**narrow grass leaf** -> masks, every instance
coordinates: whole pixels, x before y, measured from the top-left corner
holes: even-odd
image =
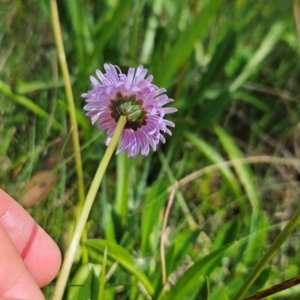
[[[124,248],[115,243],[100,239],[92,239],[85,242],[90,256],[99,263],[101,263],[102,255],[107,246],[107,257],[114,261],[116,261],[125,269],[132,274],[142,283],[149,294],[152,295],[154,291],[153,287],[147,276],[140,270],[138,268],[133,258],[128,251]]]
[[[197,292],[201,285],[201,276],[208,276],[215,267],[220,264],[225,251],[230,247],[226,245],[221,248],[217,250],[210,253],[194,263],[194,265],[190,267],[171,289],[169,293],[166,296],[162,295],[159,298],[159,300],[182,300],[191,293]]]
[[[128,205],[128,196],[129,186],[130,168],[130,164],[131,160],[127,157],[127,152],[121,152],[117,157],[117,173],[116,192],[115,209],[116,213],[120,216],[124,223],[126,218]]]
[[[216,98],[213,99],[205,105],[203,109],[202,108],[199,117],[198,115],[197,128],[203,128],[201,127],[209,126],[212,122],[217,120],[217,119],[221,114],[224,110],[230,101],[231,97],[231,96],[228,91],[229,90],[224,89]]]
[[[194,298],[194,300],[208,300],[209,294],[208,277],[204,277],[203,279],[202,277],[202,282],[200,283],[200,287],[198,292],[197,293]]]
[[[119,1],[119,2],[112,15],[109,21],[105,24],[104,25],[97,34],[97,40],[95,44],[95,48],[93,53],[89,61],[87,68],[88,68],[93,64],[97,65],[97,58],[106,44],[113,34],[119,30],[120,30],[121,26],[120,26],[123,21],[125,21],[128,16],[128,11],[132,8],[133,2],[132,0],[127,0],[125,1]]]
[[[74,48],[76,51],[77,56],[76,60],[78,65],[83,66],[84,64],[84,43],[85,43],[83,30],[84,24],[87,24],[85,15],[84,14],[84,9],[82,9],[83,4],[81,0],[74,1],[72,0],[67,0],[66,3],[67,10],[66,10],[69,15],[70,22],[74,33],[73,40],[75,44]]]
[[[250,295],[257,292],[263,288],[270,276],[272,269],[269,267],[262,271],[258,277],[254,282],[247,293],[247,295]]]
[[[68,291],[66,299],[69,300],[87,299],[91,299],[91,288],[92,284],[93,268],[92,264],[83,264],[85,265],[81,265],[72,278],[70,286],[68,287]]]
[[[240,220],[238,216],[232,220],[224,225],[219,232],[215,240],[213,245],[213,249],[218,249],[227,244],[232,243],[237,240],[240,230]]]
[[[256,189],[252,181],[253,175],[249,167],[246,165],[238,163],[234,163],[234,167],[244,187],[251,205],[254,215],[258,215],[261,206],[259,198],[257,194]],[[233,138],[218,125],[214,124],[214,129],[218,136],[224,148],[232,160],[244,157],[241,151],[236,144]]]
[[[262,247],[264,247],[264,242],[260,245],[256,244],[256,249],[254,246],[252,249],[248,246],[251,244],[255,246],[255,243],[259,243],[268,233],[270,229],[264,228],[251,233],[245,234],[235,243],[234,243],[232,248],[226,253],[231,256],[230,270],[231,274],[237,274],[237,276],[229,277],[224,287],[225,282],[219,287],[215,287],[211,294],[209,298],[211,300],[231,300],[245,280],[246,273],[240,270],[251,270],[254,262],[252,262],[252,265],[245,265],[245,259],[250,255],[258,261],[262,254]],[[263,223],[258,222],[257,229]],[[257,284],[261,283],[264,279],[262,278]],[[251,250],[253,253],[249,253]]]
[[[165,256],[166,264],[166,271],[167,277],[178,268],[179,268],[182,263],[184,259],[190,252],[194,246],[200,232],[200,229],[190,229],[179,233],[179,234],[174,237],[170,237],[171,242],[172,242],[171,246],[167,248],[166,257]],[[153,298],[157,298],[159,294],[162,287],[162,275],[161,268],[157,268],[154,277],[153,283],[156,293]]]
[[[207,68],[207,71],[203,75],[201,79],[200,84],[198,95],[199,99],[197,102],[199,104],[204,98],[200,97],[204,91],[218,75],[220,75],[224,69],[227,63],[232,56],[234,52],[236,45],[236,32],[229,29],[228,33],[222,41],[216,46],[214,54]]]
[[[145,5],[145,1],[136,1],[133,8],[134,12],[133,23],[130,32],[129,36],[128,55],[130,58],[131,62],[136,62],[136,59],[138,55],[140,47],[139,38],[139,34],[141,29],[140,27],[142,22],[144,22],[144,17],[142,13]],[[142,60],[141,63],[143,63]]]
[[[213,148],[210,144],[209,144],[203,139],[192,133],[186,132],[184,132],[184,136],[200,151],[213,163],[219,163],[224,161],[224,159],[214,146]],[[239,197],[241,196],[241,191],[238,183],[237,182],[236,178],[232,171],[228,168],[224,167],[220,167],[220,171],[224,178],[226,179],[235,195]]]
[[[175,269],[182,261],[191,249],[195,243],[195,242],[199,235],[200,231],[200,229],[195,229],[193,230],[186,230],[180,233],[172,239],[172,243],[171,247],[169,247],[166,259],[167,265],[167,274],[171,274]]]
[[[99,287],[98,300],[102,300],[104,297],[105,279],[106,274],[107,256],[107,245],[104,250],[103,258],[103,262],[101,270],[100,282]]]
[[[55,82],[53,81],[32,81],[30,82],[18,81],[16,88],[16,92],[19,94],[24,94],[32,92],[41,90],[45,90],[62,87],[64,86],[64,83],[62,77]]]
[[[241,285],[243,284],[244,280],[243,276],[236,276],[228,282],[227,281],[225,286],[225,284],[221,285],[221,287],[214,290],[210,296],[209,300],[232,300],[233,298],[233,296]]]
[[[221,285],[220,287],[216,287],[212,292],[210,295],[209,300],[230,300],[228,296],[227,297],[227,293],[228,287],[227,286]]]
[[[232,94],[232,98],[235,99],[241,100],[251,104],[258,109],[266,112],[270,111],[270,107],[264,102],[256,97],[248,93],[241,90],[239,90]]]
[[[267,238],[268,230],[268,219],[266,213],[262,211],[260,211],[258,215],[252,215],[251,220],[250,233],[256,233],[249,237],[249,241],[246,249],[243,255],[245,264],[250,268],[252,268],[255,263],[261,258],[261,255],[264,251]]]
[[[182,192],[180,190],[176,190],[176,201],[179,205],[184,215],[185,220],[188,224],[190,229],[193,229],[198,227],[198,225],[196,221],[195,221],[191,212],[184,197]],[[174,183],[176,179],[175,175],[173,173],[172,168],[170,165],[170,159],[169,159],[161,152],[159,152],[158,155],[161,161],[162,165],[161,174],[166,174],[170,183]]]
[[[145,31],[144,43],[143,43],[141,55],[141,63],[144,64],[148,63],[148,61],[152,53],[155,42],[155,37],[157,28],[159,25],[159,17],[162,11],[163,5],[163,1],[161,0],[157,0],[153,1],[153,7],[152,5],[153,12],[149,17],[147,23],[147,27]]]
[[[271,29],[262,42],[261,45],[243,69],[240,74],[233,82],[229,87],[229,91],[232,92],[236,91],[248,78],[251,75],[257,70],[261,63],[274,48],[275,43],[279,40],[285,28],[284,24],[280,20],[279,22],[274,23]]]
[[[0,92],[1,92],[15,101],[34,113],[39,116],[46,119],[51,119],[51,116],[44,110],[37,105],[30,99],[24,96],[15,94],[11,91],[10,87],[0,80]],[[60,130],[62,129],[61,125],[55,120],[53,120],[53,127]]]
[[[4,131],[1,130],[1,138],[0,151],[0,155],[5,155],[7,152],[9,148],[11,142],[16,132],[16,127],[12,127]],[[1,109],[4,109],[4,107],[2,108],[1,106]],[[1,171],[1,167],[0,169]]]
[[[169,83],[172,76],[177,72],[180,67],[187,59],[193,51],[195,42],[205,33],[211,21],[215,16],[217,10],[223,1],[224,0],[215,0],[213,1],[209,1],[207,5],[203,9],[200,13],[191,23],[186,30],[182,33],[178,39],[177,43],[173,46],[167,56],[166,60],[162,60],[158,70],[155,73],[156,77],[156,82],[163,86],[167,86]]]
[[[105,233],[105,238],[110,241],[115,242],[117,241],[116,236],[116,230],[113,217],[113,209],[111,204],[106,201],[105,200],[104,207],[103,228],[103,229]]]
[[[80,108],[75,108],[76,119],[81,128],[83,129],[86,137],[90,136],[91,128],[91,127],[90,123],[88,119],[84,114],[83,110]],[[66,101],[58,99],[58,103],[60,107],[64,109],[65,111],[69,111],[69,107],[66,102]]]
[[[153,230],[159,223],[159,218],[160,212],[165,203],[167,199],[167,191],[168,183],[165,177],[159,177],[156,181],[151,188],[149,188],[148,192],[144,201],[144,206],[142,211],[141,222],[141,250],[143,255],[146,255],[149,250],[149,246],[151,245],[151,238],[153,238],[152,234]],[[155,239],[159,239],[158,235]]]

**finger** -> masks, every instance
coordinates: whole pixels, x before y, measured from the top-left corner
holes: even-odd
[[[0,295],[3,297],[7,297],[27,299],[35,299],[37,300],[44,299],[43,295],[38,286],[27,269],[19,253],[13,244],[8,235],[5,229],[0,225],[0,243],[1,247],[0,256]]]
[[[56,275],[59,269],[61,262],[61,255],[57,246],[51,238],[46,233],[20,205],[12,198],[2,190],[0,188],[0,223],[4,227],[13,243],[23,259],[27,268],[37,283],[40,287],[44,286],[50,282]]]

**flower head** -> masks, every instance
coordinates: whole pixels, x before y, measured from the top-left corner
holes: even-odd
[[[142,155],[148,155],[151,146],[154,151],[160,141],[164,143],[165,139],[161,133],[166,133],[171,135],[171,131],[167,127],[175,127],[174,123],[164,119],[165,114],[173,113],[178,110],[174,108],[162,108],[165,104],[174,101],[165,94],[166,90],[162,88],[159,88],[152,83],[153,77],[151,75],[146,78],[147,69],[140,65],[137,69],[131,67],[126,74],[123,74],[119,68],[111,64],[104,64],[105,74],[98,70],[96,72],[98,78],[91,76],[92,89],[86,93],[82,94],[87,103],[84,107],[86,114],[91,117],[92,125],[97,121],[99,129],[106,130],[107,136],[105,143],[109,144],[120,116],[126,116],[127,121],[121,135],[121,141],[117,153],[123,151],[127,151],[129,156],[136,156],[140,151]]]

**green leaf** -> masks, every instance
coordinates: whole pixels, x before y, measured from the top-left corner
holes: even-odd
[[[241,90],[238,91],[232,94],[232,97],[235,99],[239,99],[251,104],[257,108],[266,112],[270,111],[270,107],[264,102],[256,97],[248,93]]]
[[[51,81],[29,81],[31,82],[25,81],[18,81],[16,88],[16,92],[19,94],[24,94],[29,93],[40,90],[46,90],[54,88],[62,87],[64,86],[64,82],[62,78],[61,78],[56,81],[57,82]]]
[[[112,260],[117,262],[125,269],[136,277],[142,283],[149,294],[151,295],[154,293],[154,289],[151,283],[146,275],[140,270],[138,268],[133,258],[128,251],[124,248],[120,246],[115,243],[100,239],[92,239],[85,242],[87,248],[89,253],[89,256],[99,263],[101,263],[102,257],[103,252],[107,246],[107,257]]]
[[[202,283],[200,285],[199,291],[197,293],[194,298],[194,300],[207,300],[209,295],[208,281],[208,277],[204,277],[203,279],[202,277]]]
[[[188,132],[184,132],[184,136],[200,151],[213,163],[219,163],[224,161],[224,159],[221,155],[217,150],[217,149],[209,144],[203,139],[194,134]],[[231,189],[232,189],[236,196],[240,197],[241,193],[239,185],[237,182],[236,178],[232,171],[228,168],[227,168],[223,166],[219,168],[221,173],[230,185]]]
[[[238,235],[240,230],[240,220],[238,216],[232,220],[224,225],[219,232],[214,242],[213,249],[217,249],[229,243],[232,243],[237,240]]]
[[[190,229],[179,233],[179,234],[174,237],[170,238],[172,242],[171,246],[167,248],[166,257],[165,256],[166,264],[166,272],[168,276],[179,267],[183,260],[190,252],[194,246],[195,242],[199,236],[200,229]],[[162,284],[162,273],[161,268],[157,268],[155,273],[153,277],[154,277],[153,284],[155,288],[157,294],[153,297],[158,296],[160,291],[162,287],[161,282]]]
[[[215,98],[206,104],[202,110],[201,108],[201,112],[198,116],[197,121],[197,127],[199,128],[204,127],[211,124],[211,122],[215,121],[221,114],[224,110],[230,101],[230,96],[231,96],[228,91],[228,90],[225,89]]]
[[[177,43],[172,47],[165,60],[162,60],[158,70],[155,73],[156,82],[163,86],[167,86],[169,83],[172,76],[177,72],[180,67],[188,58],[193,51],[195,42],[205,33],[211,21],[215,16],[217,10],[223,1],[224,0],[212,0],[214,1],[209,1],[207,5],[202,9],[200,13],[191,23],[186,30],[182,33],[178,39]]]
[[[230,246],[226,245],[221,248],[212,252],[208,255],[205,256],[196,262],[191,266],[177,282],[171,289],[169,293],[165,296],[161,295],[158,300],[182,300],[191,293],[197,292],[201,286],[201,282],[202,276],[208,276],[215,267],[220,263],[225,252]]]
[[[192,230],[186,230],[180,233],[175,237],[174,236],[173,242],[170,248],[168,249],[168,253],[166,258],[168,274],[169,274],[174,271],[175,268],[180,264],[182,260],[191,249],[193,247],[194,243],[199,235],[200,231],[200,229],[196,229]]]
[[[75,107],[75,111],[76,119],[81,128],[84,130],[85,134],[85,136],[89,136],[89,134],[91,131],[91,127],[90,122],[86,116],[85,115],[82,109],[80,108]],[[65,101],[58,99],[58,103],[60,107],[66,111],[69,111],[69,107],[67,103]]]
[[[229,30],[227,35],[225,37],[216,47],[214,55],[211,60],[207,68],[207,70],[203,75],[201,79],[200,84],[198,95],[199,99],[197,102],[200,103],[199,100],[203,100],[205,98],[200,97],[204,91],[211,83],[223,70],[225,66],[233,54],[236,46],[236,32],[233,30]]]
[[[70,286],[68,287],[67,300],[88,299],[92,298],[91,297],[92,276],[93,274],[93,264],[83,264],[85,265],[81,265],[72,278]]]
[[[104,206],[103,225],[103,229],[105,233],[105,238],[110,241],[116,242],[117,241],[116,236],[116,228],[118,224],[116,224],[115,225],[113,213],[114,215],[113,209],[110,203],[106,202],[105,202]]]
[[[256,189],[252,181],[253,175],[249,167],[249,166],[243,164],[238,162],[234,162],[233,165],[244,187],[251,205],[254,215],[258,215],[261,205],[260,200],[257,194]],[[214,129],[218,136],[222,144],[229,156],[232,160],[243,157],[243,154],[236,144],[233,138],[219,126],[215,124]]]
[[[144,38],[144,40],[141,53],[141,63],[144,64],[148,63],[148,61],[151,56],[153,49],[155,45],[155,37],[157,29],[159,25],[159,17],[162,12],[163,6],[163,0],[157,0],[153,1],[153,12],[149,17],[147,23],[147,27],[145,31]]]
[[[279,40],[285,28],[284,24],[280,21],[277,21],[272,27],[267,35],[264,39],[261,45],[243,69],[240,74],[232,83],[229,88],[229,91],[232,92],[236,91],[248,78],[251,75],[257,70],[261,63],[266,57],[274,48],[275,43]]]
[[[74,0],[67,0],[66,6],[66,10],[69,15],[69,19],[74,33],[72,40],[72,41],[75,45],[74,50],[76,50],[77,57],[76,58],[78,66],[79,64],[82,68],[84,65],[84,50],[85,46],[87,43],[87,38],[84,34],[89,31],[84,30],[84,28],[87,24],[87,18],[85,14],[84,15],[85,10],[81,8],[83,5],[82,0],[72,1]]]
[[[132,7],[132,0],[126,0],[124,1],[119,1],[119,2],[113,13],[113,14],[110,19],[97,34],[97,38],[96,40],[94,52],[90,58],[87,68],[87,69],[91,68],[89,67],[94,64],[97,65],[99,55],[106,44],[109,40],[113,34],[121,28],[122,28],[121,23],[126,21],[128,17],[128,15],[127,15],[129,11]]]
[[[257,292],[263,288],[269,278],[269,276],[271,273],[271,267],[268,267],[262,271],[258,277],[254,282],[247,293],[247,295],[250,295]]]
[[[220,287],[216,287],[210,295],[209,300],[230,300],[227,295],[227,293],[228,287],[226,286],[221,285]]]
[[[103,258],[103,262],[102,266],[100,279],[99,281],[99,285],[98,300],[102,300],[104,298],[105,280],[106,273],[107,257],[107,247],[105,247],[104,252]]]
[[[177,189],[176,194],[176,201],[179,205],[184,215],[185,220],[187,223],[190,229],[193,229],[198,227],[197,223],[194,219],[192,214],[181,191]],[[176,179],[175,175],[173,173],[172,168],[170,164],[170,159],[167,158],[163,153],[164,152],[158,152],[158,155],[162,164],[162,168],[161,170],[162,174],[166,173],[167,176],[170,183],[174,183]],[[171,148],[175,149],[174,146]]]
[[[116,194],[115,207],[115,211],[121,218],[123,222],[125,222],[126,214],[127,216],[128,206],[128,194],[129,188],[130,166],[131,160],[132,159],[128,158],[127,152],[121,152],[117,157],[117,175]]]
[[[52,117],[44,110],[37,105],[30,99],[24,96],[15,94],[11,91],[10,87],[0,80],[0,92],[1,92],[15,101],[34,113],[39,116],[46,119],[51,119]],[[61,125],[55,120],[53,120],[53,127],[60,130],[62,129]]]
[[[218,288],[215,289],[210,296],[209,300],[232,300],[235,294],[239,287],[243,284],[244,280],[245,280],[243,276],[237,276],[233,278],[233,279],[226,283],[226,286],[222,285]]]
[[[260,259],[260,255],[264,249],[267,238],[268,230],[268,219],[266,214],[264,211],[260,211],[258,215],[254,215],[251,217],[250,234],[248,244],[246,250],[243,255],[244,259],[244,262],[250,267],[251,267],[258,262],[257,261]]]
[[[167,199],[167,192],[168,182],[165,177],[159,177],[156,181],[151,188],[149,188],[148,192],[145,199],[142,211],[141,222],[141,250],[143,255],[146,255],[149,250],[149,245],[151,245],[151,240],[154,227],[157,227],[159,223],[159,218],[160,212],[165,203]],[[156,238],[156,240],[159,239],[159,234]]]

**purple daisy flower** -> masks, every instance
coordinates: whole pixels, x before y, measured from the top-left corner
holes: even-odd
[[[106,130],[107,136],[105,143],[109,144],[120,116],[126,116],[127,121],[121,135],[121,141],[117,150],[117,154],[122,151],[127,151],[129,156],[136,156],[140,151],[142,155],[148,155],[151,146],[154,152],[159,142],[165,143],[165,139],[161,133],[166,133],[171,135],[171,131],[167,127],[175,127],[174,123],[163,118],[167,114],[177,112],[177,109],[168,107],[163,109],[164,104],[175,101],[165,94],[166,90],[158,87],[152,84],[153,76],[151,75],[145,78],[147,71],[141,64],[137,69],[133,68],[129,69],[127,75],[122,73],[118,67],[111,64],[104,64],[105,74],[98,70],[96,72],[98,78],[91,76],[92,89],[86,93],[82,94],[87,103],[84,107],[86,114],[91,117],[92,125],[97,121],[99,129]]]

